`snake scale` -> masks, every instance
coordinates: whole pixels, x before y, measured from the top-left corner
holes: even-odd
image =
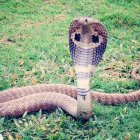
[[[127,94],[120,94],[116,93],[110,94],[93,91],[90,90],[90,82],[91,76],[100,60],[101,60],[106,48],[107,42],[107,32],[103,25],[99,22],[88,17],[82,17],[74,20],[71,25],[69,29],[69,38],[70,54],[72,59],[76,74],[77,78],[77,87],[72,86],[68,85],[56,84],[43,84],[32,86],[23,87],[8,89],[0,92],[0,116],[15,116],[23,114],[26,111],[30,112],[34,111],[43,110],[52,110],[57,107],[60,107],[74,117],[82,119],[87,120],[91,117],[92,113],[92,100],[97,101],[109,105],[114,105],[123,103],[132,102],[140,100],[140,90],[135,91]],[[140,81],[140,77],[137,73],[140,68],[140,66],[133,69],[131,74],[134,79]]]

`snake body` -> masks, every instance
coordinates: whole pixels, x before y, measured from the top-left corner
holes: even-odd
[[[93,100],[109,105],[113,105],[130,102],[139,101],[140,99],[140,90],[128,93],[129,94],[120,94],[116,93],[110,94],[93,91],[90,91],[90,85],[89,87],[91,76],[96,66],[102,58],[106,48],[107,40],[107,34],[106,30],[103,25],[99,22],[87,17],[82,17],[84,18],[79,18],[74,20],[71,25],[69,31],[69,40],[70,52],[73,62],[74,67],[76,72],[77,80],[77,87],[67,85],[53,84],[43,84],[32,86],[23,87],[8,89],[0,92],[0,116],[7,116],[12,115],[14,116],[23,114],[26,111],[30,112],[34,111],[43,110],[52,110],[57,107],[60,107],[74,117],[77,118],[77,117],[82,119],[87,120],[91,117],[92,113],[92,100]],[[140,68],[139,66],[132,70],[132,77],[140,82],[140,77],[136,74]]]

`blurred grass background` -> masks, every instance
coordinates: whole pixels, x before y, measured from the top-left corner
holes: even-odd
[[[68,29],[73,19],[82,16],[89,16],[102,22],[108,32],[109,41],[108,42],[107,49],[101,62],[98,66],[91,82],[91,86],[94,90],[112,93],[113,92],[119,92],[124,93],[139,89],[138,82],[131,79],[130,72],[140,61],[140,0],[84,0],[68,0],[70,1],[62,0],[0,0],[0,90],[2,90],[13,87],[25,86],[42,83],[61,83],[73,85],[76,85],[76,81],[71,67],[72,63],[69,52],[68,41]],[[42,112],[26,115],[26,114],[19,118],[11,117],[0,118],[0,132],[5,139],[14,140],[54,140],[59,139],[78,140],[82,139],[89,140],[138,140],[140,136],[140,102],[135,103],[131,103],[118,106],[106,106],[98,103],[94,103],[93,111],[94,115],[87,124],[80,121],[76,121],[71,117],[67,115],[60,109],[59,109],[52,113]]]

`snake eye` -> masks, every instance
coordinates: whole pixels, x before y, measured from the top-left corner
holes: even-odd
[[[80,40],[80,34],[77,34],[76,32],[75,36],[75,40],[79,42]]]
[[[94,43],[98,43],[99,41],[99,37],[94,35],[92,35],[92,42]]]

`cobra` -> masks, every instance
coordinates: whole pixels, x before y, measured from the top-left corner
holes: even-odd
[[[49,84],[43,84],[32,86],[23,87],[8,89],[0,92],[0,116],[15,116],[23,114],[26,111],[31,112],[41,110],[39,109],[46,110],[52,110],[57,107],[60,107],[74,117],[79,118],[84,120],[88,120],[92,115],[92,100],[97,101],[109,105],[113,105],[130,102],[139,101],[140,99],[140,90],[135,91],[127,94],[121,94],[115,93],[111,94],[98,92],[90,90],[90,82],[92,74],[99,62],[102,58],[106,48],[107,42],[107,32],[103,25],[99,22],[88,17],[81,17],[83,18],[78,18],[73,21],[70,27],[69,32],[69,38],[70,54],[72,58],[74,68],[76,73],[77,79],[77,88],[69,85]],[[140,65],[133,69],[131,74],[134,79],[140,81],[140,76],[137,74],[140,68]]]

